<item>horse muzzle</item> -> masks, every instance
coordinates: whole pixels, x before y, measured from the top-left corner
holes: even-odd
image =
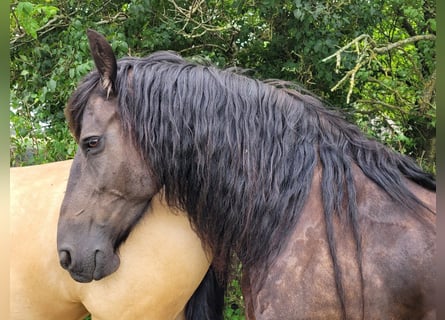
[[[87,283],[95,280],[99,280],[111,274],[117,270],[120,264],[119,256],[111,249],[95,248],[88,250],[77,250],[69,246],[62,244],[59,249],[59,260],[62,267],[69,272],[71,276],[76,282]]]

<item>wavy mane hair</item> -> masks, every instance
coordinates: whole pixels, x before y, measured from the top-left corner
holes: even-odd
[[[187,62],[173,52],[158,52],[145,58],[124,58],[119,60],[115,92],[123,128],[164,186],[168,203],[186,210],[193,225],[199,235],[212,249],[214,257],[213,264],[224,284],[227,279],[235,252],[246,270],[256,266],[270,265],[296,225],[310,190],[315,167],[322,166],[321,187],[327,234],[340,298],[343,302],[341,271],[337,261],[333,217],[338,215],[350,222],[351,230],[356,241],[357,258],[361,266],[361,241],[352,164],[356,164],[366,175],[401,205],[412,209],[423,204],[407,189],[406,178],[430,190],[435,190],[436,184],[432,176],[424,172],[409,158],[394,152],[378,142],[368,138],[355,126],[347,122],[339,114],[327,109],[319,99],[294,90],[280,88],[231,72]],[[99,82],[99,72],[93,71],[84,79],[69,101],[66,112],[70,127],[75,137],[79,138],[82,114],[90,95]]]

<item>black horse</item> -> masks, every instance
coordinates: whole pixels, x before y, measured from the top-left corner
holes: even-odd
[[[88,281],[104,277],[118,268],[117,248],[140,218],[153,195],[162,189],[169,204],[186,210],[193,227],[214,255],[212,265],[223,288],[227,284],[235,254],[243,266],[243,287],[247,319],[406,319],[435,318],[435,181],[411,160],[364,136],[359,129],[328,109],[316,98],[212,67],[193,64],[170,52],[158,52],[144,58],[125,58],[117,61],[104,37],[90,30],[88,36],[93,57],[97,68],[82,81],[68,103],[66,114],[73,134],[80,146],[73,164],[59,220],[58,247],[61,263],[77,279]]]

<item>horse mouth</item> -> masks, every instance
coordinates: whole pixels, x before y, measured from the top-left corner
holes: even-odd
[[[86,275],[77,273],[75,272],[69,271],[71,278],[77,282],[82,283],[88,283],[93,281],[93,279],[93,277],[91,276]],[[95,280],[101,280],[99,279],[94,279]]]
[[[72,279],[80,283],[88,283],[93,281],[93,280],[97,281],[102,279],[110,275],[115,272],[118,268],[118,266],[116,266],[112,268],[106,268],[107,270],[102,269],[104,268],[95,268],[92,273],[80,272],[75,271],[67,269]]]

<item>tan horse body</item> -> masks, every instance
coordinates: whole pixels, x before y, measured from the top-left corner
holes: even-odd
[[[127,240],[120,248],[121,263],[119,269],[111,275],[99,281],[84,283],[75,282],[66,271],[61,268],[57,254],[56,239],[59,210],[65,191],[68,176],[72,161],[64,161],[50,164],[11,169],[11,222],[10,311],[12,320],[30,319],[35,320],[81,320],[90,312],[94,320],[175,319],[183,319],[185,305],[203,278],[209,266],[208,258],[203,250],[200,240],[192,230],[186,217],[182,213],[174,212],[161,203],[159,197],[152,202],[152,206],[132,232]]]

